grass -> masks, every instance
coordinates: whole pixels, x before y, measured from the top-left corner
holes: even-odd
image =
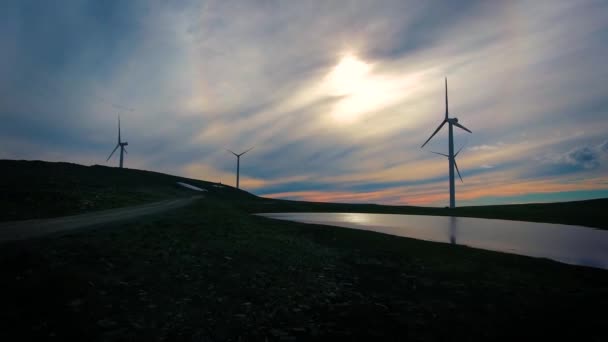
[[[331,339],[400,341],[561,339],[595,341],[607,340],[608,271],[560,264],[552,261],[395,237],[371,232],[271,220],[249,213],[277,211],[344,211],[446,214],[453,210],[427,208],[311,203],[262,199],[228,187],[216,188],[201,181],[187,180],[192,184],[210,188],[205,198],[188,207],[137,220],[79,232],[0,245],[0,303],[0,340],[162,341],[325,340]],[[2,189],[14,192],[2,201],[13,207],[17,217],[27,217],[29,209],[20,207],[28,201],[7,202],[29,192],[34,215],[56,215],[62,212],[74,212],[186,194],[174,185],[178,177],[133,170],[26,162],[3,178]],[[559,217],[559,207],[548,205],[522,207],[508,206],[458,208],[459,213],[477,215],[511,215],[515,218],[577,220],[575,213],[589,211],[594,218],[591,223],[605,228],[598,202],[562,204],[571,212]],[[91,208],[82,209],[76,204],[93,193],[105,192],[109,183],[116,188],[115,194]],[[45,200],[47,191],[56,192],[60,203]],[[26,190],[12,183],[32,179]],[[149,198],[141,194],[154,189]],[[575,224],[588,222],[582,217]],[[63,196],[75,192],[75,197]]]
[[[395,237],[369,232],[277,221],[250,215],[232,200],[206,198],[192,206],[154,217],[93,231],[1,245],[0,258],[3,309],[0,318],[2,339],[74,339],[95,341],[226,340],[299,340],[322,339],[379,340],[496,340],[565,338],[592,341],[606,340],[608,319],[603,313],[608,301],[608,271],[570,266],[544,260]]]
[[[55,217],[140,204],[178,197],[192,195],[193,191],[179,186],[175,182],[184,182],[207,189],[214,196],[224,198],[242,198],[253,197],[249,194],[230,187],[216,188],[213,183],[147,171],[106,167],[97,165],[89,167],[68,163],[54,163],[39,161],[26,161],[0,160],[0,169],[2,173],[0,180],[0,205],[3,209],[0,213],[0,221]]]

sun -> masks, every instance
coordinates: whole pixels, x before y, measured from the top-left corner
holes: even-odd
[[[384,66],[377,62],[367,62],[353,53],[347,53],[342,55],[338,62],[332,67],[322,80],[319,90],[321,94],[335,98],[329,117],[333,123],[339,125],[352,124],[372,115],[382,115],[382,110],[399,103],[412,96],[420,86],[422,78],[427,71],[423,71],[415,73],[404,73]]]
[[[347,54],[341,58],[337,65],[333,68],[327,76],[327,82],[331,95],[340,96],[350,95],[357,92],[366,81],[372,68],[372,65],[361,60],[353,55]]]
[[[342,124],[348,124],[353,123],[360,119],[364,114],[372,112],[384,106],[388,99],[391,95],[391,91],[386,87],[390,85],[386,77],[374,73],[374,65],[361,59],[354,54],[344,54],[337,64],[330,70],[325,79],[324,85],[325,92],[331,96],[340,97],[334,104],[331,115],[335,122]]]

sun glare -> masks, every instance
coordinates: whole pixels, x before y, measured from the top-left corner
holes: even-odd
[[[346,54],[340,60],[326,76],[323,89],[328,95],[340,97],[335,104],[332,111],[331,116],[337,123],[344,124],[352,123],[358,120],[363,114],[373,112],[393,103],[403,95],[399,90],[404,83],[397,78],[373,73],[373,64],[364,61],[352,54]]]
[[[349,55],[345,55],[340,61],[331,71],[327,78],[332,95],[340,96],[349,95],[355,93],[362,84],[366,82],[366,79],[372,67],[371,65],[362,61],[355,56]]]

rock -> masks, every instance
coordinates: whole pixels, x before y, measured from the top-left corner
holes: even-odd
[[[388,310],[388,307],[386,305],[379,303],[374,303],[374,306],[375,304],[378,308],[379,307],[384,310]]]
[[[74,309],[76,309],[82,305],[83,304],[83,300],[79,298],[78,298],[69,302],[68,305],[69,306]]]
[[[97,321],[97,325],[103,328],[109,328],[115,326],[117,323],[113,321],[108,318],[106,318]]]
[[[270,330],[270,334],[277,337],[284,336],[288,334],[284,331],[279,329],[274,329],[274,328]]]

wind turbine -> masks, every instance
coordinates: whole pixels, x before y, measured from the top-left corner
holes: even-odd
[[[112,152],[109,156],[106,161],[110,161],[109,160],[118,148],[120,147],[120,162],[119,167],[123,169],[123,152],[127,153],[125,146],[129,145],[128,144],[128,142],[122,142],[121,139],[120,118],[120,115],[118,118],[118,141],[116,146]]]
[[[458,175],[462,183],[463,181],[463,180],[459,171],[459,169],[457,165],[456,158],[457,156],[464,147],[464,144],[454,155],[454,165],[456,169]],[[449,155],[443,153],[431,151],[431,153],[444,156],[448,158],[449,158]]]
[[[237,157],[237,164],[236,183],[236,188],[239,189],[239,179],[240,161],[240,157],[248,152],[254,148],[252,147],[239,154],[236,153],[230,150],[226,150],[228,151]]]
[[[455,190],[454,171],[454,167],[456,164],[455,159],[456,155],[461,151],[459,150],[455,155],[454,153],[453,130],[453,126],[458,127],[470,133],[472,133],[469,129],[458,123],[458,118],[449,118],[448,115],[449,112],[448,107],[448,95],[447,78],[445,78],[445,117],[443,121],[433,133],[425,142],[421,147],[422,148],[437,134],[446,123],[448,123],[449,131],[449,151],[448,155],[435,152],[432,152],[443,155],[447,157],[449,161],[449,179],[450,201],[450,208],[455,208]],[[460,173],[456,165],[456,167],[458,174],[462,182],[462,177],[460,177]]]

